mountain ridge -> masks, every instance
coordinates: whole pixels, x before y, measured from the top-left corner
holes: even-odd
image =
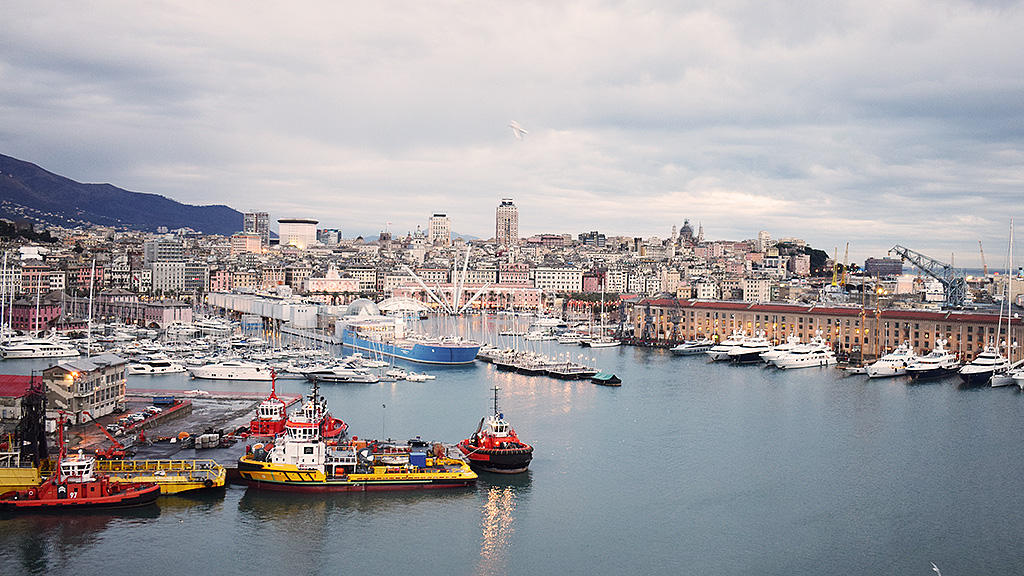
[[[243,229],[243,214],[225,205],[196,206],[181,203],[157,194],[124,190],[108,183],[81,183],[48,171],[33,163],[0,154],[0,217],[12,220],[27,218],[47,224],[68,227],[87,225],[110,226],[152,232],[165,225],[168,229],[191,228],[206,234],[230,235]]]

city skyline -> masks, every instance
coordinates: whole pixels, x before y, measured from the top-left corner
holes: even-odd
[[[445,213],[455,233],[488,239],[494,228],[494,204],[504,197],[515,198],[521,235],[588,232],[665,238],[686,219],[704,225],[709,239],[743,240],[767,230],[775,237],[797,236],[825,252],[849,243],[851,261],[881,256],[896,243],[963,266],[979,266],[981,239],[991,268],[1002,264],[1010,218],[1022,211],[1022,44],[1017,38],[1024,10],[1013,2],[909,3],[885,7],[849,0],[824,7],[805,5],[545,4],[415,5],[315,4],[304,9],[264,4],[242,12],[229,6],[145,5],[126,20],[117,5],[86,6],[73,3],[21,6],[0,23],[0,108],[6,121],[0,132],[0,151],[81,182],[104,182],[193,204],[225,204],[241,211],[257,208],[276,217],[312,217],[352,238],[385,230],[413,231],[434,213]]]

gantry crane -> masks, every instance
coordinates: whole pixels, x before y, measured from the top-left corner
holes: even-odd
[[[982,243],[982,242],[979,238],[979,248],[981,257],[981,261],[983,266],[983,273],[986,279],[988,275],[988,271],[984,253]]]
[[[899,245],[895,245],[890,251],[897,254],[904,260],[911,262],[926,274],[938,280],[943,286],[946,307],[957,308],[963,308],[966,302],[967,292],[967,283],[964,274],[956,269],[950,264],[944,263]]]

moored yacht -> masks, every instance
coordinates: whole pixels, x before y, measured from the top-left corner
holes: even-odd
[[[961,365],[955,354],[945,348],[946,340],[939,340],[932,351],[927,355],[920,357],[914,362],[907,366],[906,373],[913,380],[921,380],[941,377],[956,372]]]
[[[730,359],[729,352],[732,348],[741,344],[746,338],[745,332],[739,331],[734,331],[730,337],[711,347],[706,353],[710,357],[712,361],[722,361]]]
[[[1003,372],[1009,369],[1010,363],[1008,359],[1001,354],[997,346],[986,346],[980,354],[972,361],[959,369],[958,374],[965,385],[983,385],[989,383],[994,373]]]
[[[834,352],[828,344],[820,337],[816,337],[809,343],[800,345],[781,357],[776,359],[774,363],[779,369],[790,369],[810,367],[822,367],[835,364],[837,360]]]
[[[907,342],[903,342],[897,348],[866,367],[866,373],[869,378],[889,377],[898,376],[906,374],[906,367],[917,361],[918,357],[911,348]]]
[[[792,334],[787,337],[787,341],[775,346],[760,355],[761,360],[769,364],[773,364],[775,360],[786,354],[801,343],[799,335]]]
[[[244,380],[267,381],[272,380],[272,368],[265,365],[235,360],[226,361],[187,368],[193,378],[232,380]]]
[[[753,363],[762,361],[761,354],[768,352],[771,348],[771,344],[765,337],[763,333],[759,333],[751,338],[746,339],[740,344],[734,347],[728,351],[729,358],[734,363]]]
[[[681,356],[704,354],[714,346],[714,342],[706,337],[699,340],[688,340],[670,349],[671,352],[675,355],[683,355]]]
[[[79,351],[70,345],[60,342],[53,338],[38,338],[20,341],[16,341],[8,345],[0,345],[0,353],[4,359],[56,358],[61,357],[75,357],[80,355]]]

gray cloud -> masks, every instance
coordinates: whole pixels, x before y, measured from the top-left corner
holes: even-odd
[[[520,208],[523,233],[600,231],[613,234],[664,237],[685,218],[702,222],[709,237],[743,239],[767,228],[775,236],[801,236],[823,249],[849,242],[856,259],[879,254],[897,241],[938,257],[973,263],[978,238],[994,248],[1005,243],[1007,218],[1021,211],[1024,95],[1019,34],[1024,16],[1019,2],[915,1],[883,5],[861,1],[764,3],[736,0],[724,2],[564,3],[304,3],[299,7],[267,3],[219,3],[208,8],[177,1],[141,5],[23,4],[0,21],[0,150],[81,181],[103,181],[192,203],[225,203],[240,209],[265,208],[275,217],[313,215],[346,233],[412,230],[436,211],[448,212],[457,231],[488,238],[499,198],[511,195]],[[531,133],[524,141],[515,140],[506,124],[515,118]]]

